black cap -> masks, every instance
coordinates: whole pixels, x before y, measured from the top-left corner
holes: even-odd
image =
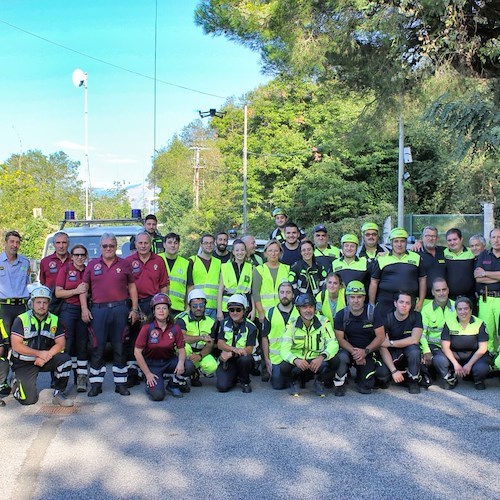
[[[314,233],[319,232],[323,232],[327,233],[328,232],[326,226],[322,224],[321,224],[314,226]]]

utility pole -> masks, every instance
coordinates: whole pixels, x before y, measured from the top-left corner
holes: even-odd
[[[199,203],[200,181],[200,169],[206,167],[201,166],[200,161],[200,151],[209,149],[198,146],[194,146],[189,148],[194,151],[193,167],[194,171],[193,182],[194,202],[194,206],[197,211],[199,208]]]

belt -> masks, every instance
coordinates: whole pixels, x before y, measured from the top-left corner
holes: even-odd
[[[0,299],[0,304],[7,305],[22,305],[26,304],[27,300],[28,299],[20,298],[10,298],[8,299]]]
[[[126,305],[127,301],[126,300],[123,300],[119,301],[110,302],[100,303],[93,303],[93,307],[102,308],[112,308],[117,307],[122,305]]]
[[[486,296],[491,297],[500,297],[500,291],[490,291],[488,290],[486,294]],[[481,294],[484,294],[484,290],[483,291],[482,289]]]
[[[146,303],[151,301],[152,297],[153,296],[151,296],[147,297],[138,299],[138,302],[141,303]]]

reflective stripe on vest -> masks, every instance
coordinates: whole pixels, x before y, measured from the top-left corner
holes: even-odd
[[[197,322],[197,320],[193,320],[188,312],[183,312],[175,318],[178,319],[182,319],[186,327],[185,333],[189,336],[201,336],[206,335],[210,336],[212,331],[213,326],[215,322],[211,317],[205,316]],[[199,341],[193,344],[187,343],[190,344],[194,352],[200,351],[205,347],[206,343],[205,341]]]
[[[454,301],[449,301],[445,308],[439,307],[434,308],[434,301],[425,306],[422,310],[423,332],[421,340],[424,339],[430,344],[441,346],[441,335],[445,323],[449,323],[456,319],[456,311],[454,305]]]
[[[279,303],[279,296],[278,291],[279,285],[283,282],[288,282],[288,278],[290,266],[280,263],[278,269],[276,280],[275,283],[268,266],[264,264],[264,265],[257,266],[256,270],[260,274],[262,281],[260,292],[261,302],[263,309],[267,312],[272,307]]]
[[[279,365],[283,360],[280,353],[286,327],[289,322],[285,323],[283,316],[277,305],[269,310],[266,316],[270,324],[270,330],[268,335],[269,349],[269,359],[273,365]],[[290,313],[289,320],[295,320],[299,315],[298,311],[294,306]]]
[[[175,310],[184,310],[184,301],[187,289],[187,273],[189,264],[188,260],[182,257],[177,257],[171,270],[166,259],[166,254],[162,253],[161,255],[165,262],[169,276],[170,281],[169,292],[169,296],[172,302],[172,308]]]
[[[217,296],[218,292],[221,266],[221,260],[214,258],[210,258],[210,265],[208,273],[205,266],[198,256],[194,256],[190,259],[193,261],[193,268],[192,275],[194,287],[196,289],[202,290],[205,294],[207,298],[207,308],[214,309],[217,307]]]
[[[322,306],[321,310],[321,314],[329,319],[333,326],[335,316],[331,311],[329,295],[328,290],[324,290],[318,294],[317,293],[316,299]],[[346,307],[345,292],[345,288],[339,288],[336,307],[335,314],[342,309]]]
[[[240,294],[245,295],[251,291],[252,275],[253,268],[251,263],[247,262],[244,263],[240,275],[239,280],[236,280],[236,274],[232,262],[229,261],[221,265],[221,271],[224,287],[224,291],[222,307],[222,311],[227,312],[227,305],[229,297],[234,294]]]
[[[22,323],[23,329],[23,337],[27,346],[34,349],[39,349],[39,345],[34,345],[34,340],[40,336],[52,341],[52,347],[55,343],[55,335],[57,331],[58,323],[58,317],[50,312],[45,320],[41,322],[33,315],[32,311],[27,311],[18,316]],[[25,355],[12,351],[13,356],[24,361],[35,361],[36,356]]]

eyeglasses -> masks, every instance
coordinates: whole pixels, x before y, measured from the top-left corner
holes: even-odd
[[[116,245],[114,244],[102,244],[101,247],[105,249],[106,249],[110,248],[108,249],[116,248]]]
[[[376,232],[370,233],[366,232],[365,235],[365,237],[375,237],[379,234],[378,233],[374,233]]]
[[[201,309],[205,308],[205,304],[203,303],[198,303],[194,304],[190,304],[190,307],[193,309]]]
[[[72,256],[75,257],[80,257],[78,258],[83,257],[81,258],[86,257],[86,254],[84,253],[73,253]]]
[[[228,310],[230,313],[238,312],[242,312],[243,310],[243,308],[241,307],[232,307],[228,308]]]

